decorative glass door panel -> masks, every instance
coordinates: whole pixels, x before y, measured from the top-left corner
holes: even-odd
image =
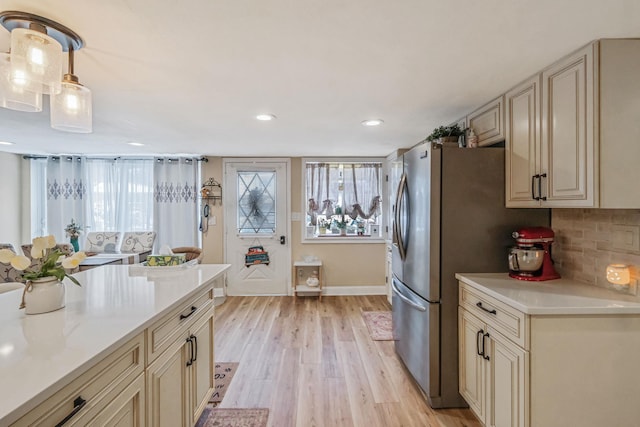
[[[227,275],[228,295],[286,295],[289,289],[290,263],[290,249],[288,235],[288,162],[242,160],[235,161],[224,161],[225,183],[224,188],[230,189],[224,193],[225,218],[230,218],[225,223],[225,262],[232,265]]]

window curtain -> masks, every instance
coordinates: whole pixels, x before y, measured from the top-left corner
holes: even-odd
[[[85,221],[84,209],[87,190],[84,174],[84,164],[85,160],[81,157],[69,156],[51,157],[46,159],[46,226],[41,229],[55,236],[57,242],[64,242],[68,240],[64,230],[73,218],[77,224],[83,225]]]
[[[344,166],[344,198],[346,209],[345,213],[349,215],[352,219],[356,219],[358,216],[365,219],[375,218],[380,212],[380,204],[381,200],[380,191],[380,178],[382,165],[379,163],[362,163],[360,164],[349,164]]]
[[[342,169],[338,163],[306,163],[306,193],[309,197],[307,211],[308,220],[312,225],[316,225],[318,215],[325,215],[329,216],[335,214],[335,208],[339,206],[343,207],[343,213],[348,215],[353,219],[359,217],[364,219],[375,218],[380,212],[380,203],[381,199],[380,192],[381,187],[380,178],[382,165],[378,163],[344,163]],[[340,187],[339,181],[343,181]]]
[[[153,231],[153,159],[138,159],[134,160],[120,159],[87,159],[86,164],[87,183],[89,187],[86,220],[87,231]]]
[[[154,223],[157,234],[156,247],[167,245],[171,247],[188,246],[200,246],[198,203],[198,194],[200,171],[200,165],[196,158],[184,158],[178,159],[158,158],[154,163]]]
[[[47,235],[47,190],[47,179],[46,172],[47,158],[30,159],[30,176],[31,188],[30,195],[31,217],[31,238]]]
[[[308,201],[307,215],[311,224],[316,225],[318,215],[332,216],[335,211],[335,206],[339,204],[340,198],[339,190],[337,184],[340,177],[340,172],[337,164],[321,163],[306,163],[307,174],[306,185],[306,193],[309,197]],[[333,181],[334,185],[330,185]]]

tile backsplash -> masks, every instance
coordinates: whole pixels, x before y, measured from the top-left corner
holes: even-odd
[[[553,246],[552,253],[556,268],[563,277],[570,278],[583,283],[608,288],[614,287],[606,281],[606,265],[614,263],[621,263],[630,265],[632,278],[637,280],[639,276],[640,264],[640,209],[552,209],[552,227],[556,235],[556,241]],[[635,296],[640,300],[640,295]]]

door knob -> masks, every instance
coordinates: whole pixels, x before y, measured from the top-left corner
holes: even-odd
[[[283,236],[280,236],[280,243],[281,245],[285,245],[286,243],[286,238],[283,234]]]

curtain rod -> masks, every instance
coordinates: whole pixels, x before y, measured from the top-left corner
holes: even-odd
[[[161,160],[178,161],[182,159],[190,159],[190,157],[171,157],[153,156],[140,158],[136,157],[128,157],[124,156],[111,157],[107,156],[101,157],[90,157],[74,155],[54,155],[50,156],[28,155],[23,155],[23,159],[27,160],[34,159],[46,159],[50,158],[57,159],[64,158],[71,159],[74,157],[83,157],[89,160],[155,160],[159,161]],[[195,161],[208,163],[208,158],[203,156],[195,160]]]

